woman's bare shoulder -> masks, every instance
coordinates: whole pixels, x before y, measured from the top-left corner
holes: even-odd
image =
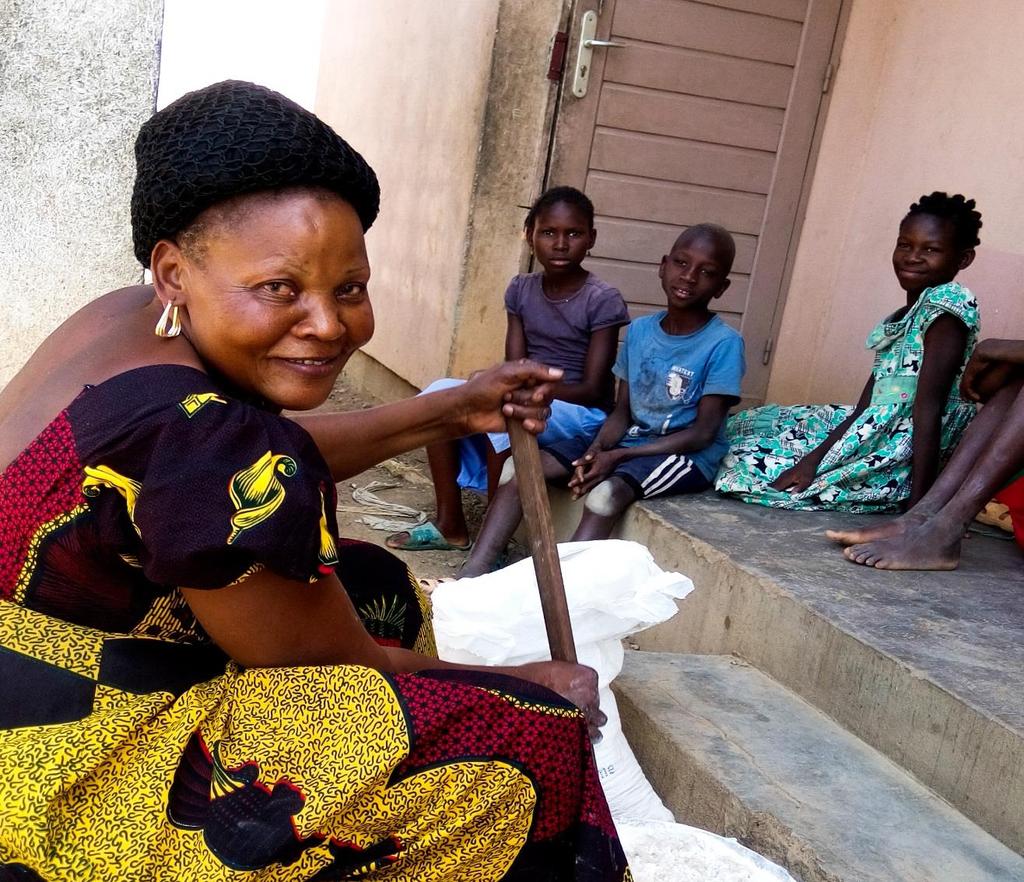
[[[85,385],[97,385],[127,370],[153,364],[171,363],[201,367],[186,340],[162,340],[152,333],[160,310],[152,287],[140,285],[114,290],[81,307],[45,338],[0,393],[0,469],[10,461],[58,415]]]

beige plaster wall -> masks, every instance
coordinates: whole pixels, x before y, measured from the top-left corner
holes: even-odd
[[[446,373],[459,293],[465,240],[499,4],[497,0],[448,0],[442,16],[434,3],[410,3],[405,0],[340,0],[329,5],[324,31],[316,111],[364,155],[378,174],[382,189],[381,216],[367,237],[373,275],[371,289],[378,331],[364,351],[418,387]]]
[[[917,196],[936,189],[963,193],[976,199],[984,221],[976,263],[959,278],[976,292],[981,304],[983,336],[1024,337],[1024,191],[1024,114],[1019,113],[1024,64],[1019,55],[1019,35],[1024,32],[1024,3],[1014,0],[853,0],[792,275],[767,400],[786,402],[855,401],[870,369],[871,358],[862,343],[875,322],[904,302],[889,263],[899,220]]]
[[[545,76],[550,43],[562,12],[563,0],[446,0],[442,16],[436,4],[391,0],[338,0],[329,4],[322,45],[316,111],[368,158],[383,186],[381,216],[367,236],[373,274],[371,289],[378,330],[364,352],[417,388],[443,375],[463,375],[501,357],[504,323],[502,296],[507,280],[522,267],[521,208],[537,194],[543,169],[545,122],[554,90]]]
[[[0,0],[0,118],[4,125],[0,143],[0,266],[0,387],[7,382],[44,337],[80,306],[110,289],[142,280],[142,272],[132,253],[129,208],[134,171],[133,144],[139,125],[152,113],[155,97],[162,0],[106,0],[94,3],[67,3],[60,0]]]
[[[528,251],[521,231],[528,207],[542,191],[549,136],[558,88],[547,76],[554,33],[565,25],[569,10],[563,0],[501,0],[477,164],[460,299],[449,371],[458,377],[503,358],[506,323],[503,296],[510,277],[527,269]]]

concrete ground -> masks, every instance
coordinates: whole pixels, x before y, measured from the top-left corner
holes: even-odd
[[[965,541],[961,569],[944,573],[878,571],[848,563],[822,533],[826,527],[866,522],[867,516],[778,511],[706,494],[634,506],[623,520],[623,537],[647,544],[661,566],[687,573],[698,588],[681,603],[680,616],[637,637],[641,650],[683,654],[739,656],[905,770],[1007,846],[1024,853],[1024,641],[1024,559],[1014,542],[975,535]],[[563,503],[555,502],[557,520],[572,520]],[[640,727],[633,733],[642,739],[648,729]]]
[[[948,691],[970,694],[972,703],[992,717],[1024,733],[1024,691],[1020,677],[1024,667],[1024,557],[1014,542],[972,532],[964,542],[961,567],[951,572],[882,571],[849,563],[823,534],[825,528],[870,523],[876,517],[775,510],[704,494],[695,499],[675,498],[649,503],[650,511],[697,538],[724,549],[732,560],[783,585],[813,611],[859,640],[907,663]]]

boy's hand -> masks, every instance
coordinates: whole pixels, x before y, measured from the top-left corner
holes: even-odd
[[[1013,377],[1016,371],[1015,366],[1001,359],[1000,344],[1004,341],[987,339],[979,343],[966,366],[960,385],[961,394],[968,400],[978,403],[985,402]]]
[[[800,493],[807,489],[816,477],[818,467],[820,463],[816,458],[808,455],[786,470],[770,485],[774,489],[785,492]]]
[[[524,359],[475,372],[467,382],[458,388],[461,399],[459,419],[464,434],[506,431],[506,418],[519,419],[530,433],[539,434],[545,430],[555,383],[564,375],[561,369],[552,368]]]
[[[573,498],[578,500],[599,483],[609,477],[621,460],[621,449],[606,450],[590,449],[581,458],[573,462],[574,471],[568,485]]]

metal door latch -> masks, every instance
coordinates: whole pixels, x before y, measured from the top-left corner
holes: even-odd
[[[591,68],[592,52],[594,48],[622,48],[628,45],[620,42],[594,39],[597,29],[598,13],[591,9],[582,16],[580,39],[572,86],[572,94],[577,98],[583,98],[587,93]]]

